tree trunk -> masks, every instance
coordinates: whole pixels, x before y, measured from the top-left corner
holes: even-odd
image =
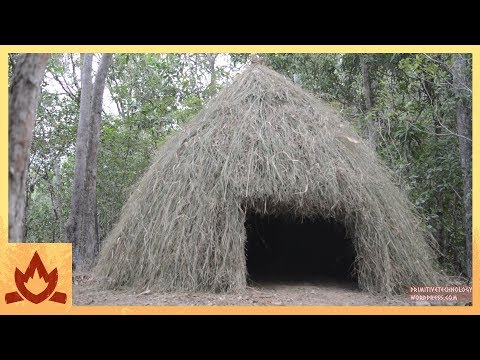
[[[301,78],[300,74],[296,73],[294,73],[293,76],[293,82],[298,85],[301,86],[302,86]]]
[[[13,75],[9,92],[9,206],[9,242],[23,242],[23,231],[24,223],[27,167],[32,139],[41,86],[44,76],[49,54],[23,54],[18,56]]]
[[[435,196],[436,202],[436,214],[438,218],[436,226],[436,236],[440,249],[440,261],[445,264],[449,261],[448,252],[450,245],[448,242],[448,237],[445,233],[445,222],[444,217],[445,211],[444,198],[443,193],[437,192]],[[442,132],[442,128],[439,117],[437,116],[436,105],[436,94],[432,85],[434,82],[434,77],[423,71],[422,76],[422,81],[423,89],[427,97],[432,109],[432,120],[434,127],[434,134],[433,141],[437,149],[439,147],[440,137]]]
[[[28,241],[29,223],[29,211],[31,199],[33,193],[35,189],[35,184],[30,183],[31,179],[29,175],[30,173],[30,155],[27,161],[26,173],[26,177],[25,196],[24,217],[23,232],[23,239],[22,243]]]
[[[81,227],[82,225],[81,219],[83,218],[85,201],[84,193],[85,187],[87,157],[91,103],[92,81],[92,64],[93,54],[85,54],[82,70],[81,79],[81,91],[80,110],[75,151],[75,159],[71,208],[70,215],[66,227],[66,242],[72,242],[73,250],[73,262],[75,267],[79,261],[83,243]]]
[[[464,177],[464,182],[463,203],[465,216],[466,250],[466,271],[469,278],[471,278],[472,270],[472,200],[471,196],[472,184],[471,172],[472,146],[471,140],[472,136],[471,104],[469,100],[470,94],[465,90],[469,88],[467,77],[467,61],[464,54],[454,55],[454,63],[452,68],[453,78],[453,85],[457,100],[456,108],[457,126],[457,132],[459,136],[459,145],[461,165]]]
[[[92,102],[90,118],[90,125],[88,149],[85,185],[85,216],[83,220],[83,229],[85,236],[84,253],[82,254],[84,266],[90,268],[95,257],[98,247],[98,228],[96,198],[97,168],[97,161],[100,136],[102,106],[103,102],[103,96],[108,69],[111,63],[112,58],[112,54],[103,54],[99,66],[95,79],[92,97]]]
[[[360,63],[363,81],[363,92],[365,104],[366,109],[368,118],[367,125],[368,138],[370,143],[375,147],[375,128],[374,119],[371,112],[373,106],[373,102],[371,92],[371,83],[367,61],[365,53],[361,55],[359,55],[360,59]]]
[[[54,189],[54,213],[57,221],[58,231],[60,242],[65,238],[64,233],[65,230],[62,217],[62,207],[61,192],[62,188],[61,181],[61,177],[60,160],[54,165],[53,191]]]
[[[217,56],[217,54],[206,54],[206,56],[208,64],[208,70],[210,74],[209,94],[212,96],[216,93],[216,79],[215,64]]]

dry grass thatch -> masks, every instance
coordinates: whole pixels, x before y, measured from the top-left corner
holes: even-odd
[[[237,77],[232,84],[223,90],[182,130],[173,135],[159,151],[149,169],[141,179],[124,207],[119,221],[104,243],[96,269],[107,287],[113,288],[121,286],[152,287],[165,291],[177,290],[198,291],[223,291],[243,289],[247,280],[245,251],[246,230],[244,225],[247,209],[262,213],[304,218],[334,218],[344,222],[354,241],[357,256],[355,266],[360,287],[369,291],[389,294],[402,292],[411,284],[437,284],[442,280],[430,237],[404,194],[392,181],[390,174],[377,158],[374,152],[337,113],[322,101],[312,96],[277,73],[261,65],[253,65]]]

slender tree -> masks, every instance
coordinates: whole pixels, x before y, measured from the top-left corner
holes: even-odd
[[[217,82],[216,76],[215,65],[216,59],[218,54],[206,54],[206,58],[208,65],[208,71],[210,75],[209,94],[210,95],[214,95],[216,92],[216,80]]]
[[[452,68],[453,80],[453,85],[457,100],[456,107],[457,132],[459,136],[460,159],[464,180],[463,202],[465,215],[466,253],[466,268],[467,274],[471,279],[472,269],[472,200],[471,196],[472,184],[471,172],[472,144],[471,140],[472,136],[472,127],[471,104],[468,100],[470,95],[465,93],[470,89],[467,77],[467,61],[464,54],[458,54],[454,56],[454,63]]]
[[[70,215],[66,227],[66,241],[73,243],[73,260],[75,265],[79,259],[79,252],[82,241],[81,236],[81,222],[79,221],[82,217],[85,182],[86,167],[86,163],[88,147],[89,125],[91,105],[92,79],[92,66],[93,54],[85,54],[82,68],[81,81],[81,90],[80,109],[75,150],[75,159],[71,207]]]
[[[83,228],[85,235],[84,253],[85,263],[88,268],[91,265],[91,261],[95,258],[98,248],[98,228],[97,205],[96,193],[97,183],[97,167],[98,151],[100,138],[101,116],[102,112],[103,96],[108,69],[112,60],[112,54],[103,54],[96,74],[92,97],[90,120],[89,138],[87,160],[85,184],[84,209]]]
[[[20,54],[17,59],[9,91],[9,236],[10,242],[23,242],[23,234],[25,207],[25,190],[27,171],[37,108],[40,96],[41,86],[44,76],[49,54]]]
[[[366,110],[368,118],[367,129],[369,142],[375,147],[375,132],[373,114],[371,113],[373,104],[372,96],[371,91],[371,83],[367,59],[367,55],[364,54],[359,55],[363,82],[363,92]]]
[[[82,72],[82,84],[80,106],[80,111],[75,154],[75,163],[70,216],[66,228],[67,240],[73,243],[74,264],[77,269],[89,269],[95,256],[98,240],[96,201],[96,188],[98,145],[99,145],[101,116],[106,77],[112,58],[112,54],[103,54],[100,62],[92,92],[92,54],[85,54]]]

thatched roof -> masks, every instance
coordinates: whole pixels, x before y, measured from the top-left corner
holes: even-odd
[[[244,225],[247,209],[267,214],[314,219],[333,218],[344,223],[354,241],[357,256],[355,266],[360,287],[370,291],[388,293],[401,292],[411,284],[437,284],[440,278],[429,236],[405,195],[393,182],[389,173],[376,156],[374,152],[332,108],[272,70],[259,64],[252,66],[236,77],[232,84],[224,89],[182,130],[173,135],[159,150],[151,166],[138,183],[124,207],[119,221],[105,241],[96,269],[97,274],[103,277],[107,286],[155,287],[161,290],[218,291],[244,289],[247,280],[245,251],[246,230]]]

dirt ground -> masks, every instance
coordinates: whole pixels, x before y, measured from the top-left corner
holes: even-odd
[[[195,305],[211,306],[226,305],[271,306],[304,305],[409,305],[413,305],[400,298],[387,299],[380,296],[375,296],[361,291],[350,283],[338,283],[332,281],[304,282],[286,282],[253,284],[244,291],[235,293],[224,294],[208,293],[162,293],[146,290],[139,292],[130,289],[120,290],[99,290],[97,281],[87,274],[74,276],[73,293],[73,304],[78,305],[178,305],[188,306]]]

